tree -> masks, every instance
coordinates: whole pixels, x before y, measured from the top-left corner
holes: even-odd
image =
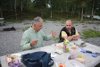
[[[42,18],[43,17],[43,13],[44,11],[42,10],[46,9],[46,2],[48,1],[44,0],[35,0],[34,2],[33,0],[34,7],[35,9],[39,9],[38,10],[41,14]]]
[[[83,17],[85,10],[85,9],[87,6],[88,2],[90,2],[90,0],[77,0],[75,1],[77,5],[77,6],[81,6],[79,7],[81,11],[79,12],[80,14],[79,13],[80,17],[80,21],[82,22],[83,21]]]
[[[28,16],[32,15],[36,16],[37,15],[44,17],[47,16],[45,17],[56,18],[75,18],[73,17],[77,18],[80,18],[81,22],[82,20],[83,22],[84,18],[83,16],[86,14],[87,15],[91,15],[91,19],[93,16],[94,15],[100,15],[100,0],[60,0],[62,1],[56,0],[8,0],[10,1],[6,0],[0,0],[0,17],[11,18],[17,19],[21,18],[21,15],[23,18],[23,14],[25,16],[29,15]],[[49,5],[49,7],[46,6]]]

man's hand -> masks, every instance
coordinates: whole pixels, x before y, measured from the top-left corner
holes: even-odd
[[[37,44],[38,40],[32,40],[31,44],[29,45],[33,46]]]
[[[69,36],[66,38],[70,41],[72,41],[73,37],[74,36]]]
[[[75,40],[78,40],[79,36],[78,35],[74,35],[72,36],[73,38],[71,39]]]
[[[57,33],[56,35],[56,32],[51,32],[52,36],[52,37],[56,37]]]

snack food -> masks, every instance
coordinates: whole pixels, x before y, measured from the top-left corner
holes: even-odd
[[[21,65],[19,61],[18,56],[14,55],[7,55],[6,59],[9,67],[19,67]]]
[[[79,54],[77,58],[75,59],[82,63],[86,62],[85,61],[85,59],[84,55],[80,54]]]
[[[76,45],[71,45],[73,46],[70,48],[75,49],[78,47]]]
[[[85,59],[83,58],[76,58],[76,60],[82,63],[86,62],[85,61]]]
[[[65,64],[60,63],[59,66],[60,67],[66,67]]]
[[[69,40],[65,39],[67,40],[64,40],[64,45],[65,45],[69,44]]]

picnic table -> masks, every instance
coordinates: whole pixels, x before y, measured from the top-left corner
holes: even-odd
[[[23,51],[18,53],[14,53],[11,55],[18,55],[20,59],[21,55],[34,52],[41,51],[45,51],[52,54],[51,55],[51,56],[54,61],[54,63],[53,67],[59,67],[59,65],[60,63],[65,64],[66,67],[95,67],[95,64],[96,66],[99,62],[100,64],[100,47],[93,45],[89,43],[85,42],[80,39],[76,41],[73,41],[69,42],[68,48],[69,46],[69,52],[64,52],[63,47],[63,42],[61,43],[56,43],[46,46],[30,50]],[[0,58],[2,67],[9,67],[7,62],[6,59],[7,55],[2,56]],[[76,48],[74,52],[75,53],[73,53],[73,49],[72,48],[73,44],[75,44]],[[74,56],[78,56],[75,58],[69,59],[71,58],[69,57],[73,55],[72,54],[74,54]],[[80,55],[83,60],[79,60],[79,59]]]

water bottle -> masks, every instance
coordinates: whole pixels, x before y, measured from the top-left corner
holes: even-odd
[[[64,47],[64,52],[69,52],[68,43],[69,45],[69,40],[65,39],[63,43]]]

